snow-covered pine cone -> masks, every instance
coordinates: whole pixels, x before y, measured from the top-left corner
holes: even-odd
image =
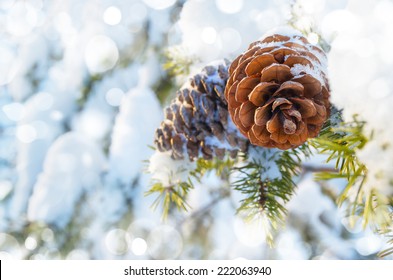
[[[204,67],[201,72],[191,77],[189,81],[177,92],[177,96],[165,110],[165,118],[160,127],[156,130],[155,139],[155,144],[160,152],[171,151],[173,159],[182,159],[186,157],[193,160],[202,156],[205,159],[211,159],[215,156],[222,159],[227,151],[232,158],[236,157],[238,151],[246,151],[249,141],[240,134],[228,115],[227,103],[224,96],[225,87],[228,77],[228,67],[230,62],[225,60]]]
[[[250,139],[251,144],[266,147],[276,147],[284,150],[297,147],[305,142],[309,137],[316,137],[330,113],[329,88],[325,72],[326,62],[326,56],[322,50],[312,45],[301,35],[287,35],[274,34],[251,44],[246,52],[235,59],[231,65],[229,71],[230,77],[226,86],[225,95],[228,102],[228,108],[232,119],[243,135]]]

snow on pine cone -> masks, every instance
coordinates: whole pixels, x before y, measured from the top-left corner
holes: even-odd
[[[201,156],[205,159],[211,159],[215,156],[222,159],[227,151],[232,158],[236,157],[238,151],[246,151],[249,141],[240,134],[228,115],[227,103],[224,94],[225,87],[228,77],[228,71],[229,61],[223,60],[204,67],[201,72],[190,78],[188,82],[177,92],[177,96],[165,110],[165,118],[160,127],[156,130],[155,143],[160,152],[171,151],[172,158],[177,159],[182,159],[187,156],[191,161]]]
[[[265,147],[274,147],[285,150],[299,146],[309,138],[317,136],[322,126],[330,114],[329,88],[325,72],[326,64],[326,56],[322,50],[312,45],[301,35],[287,35],[273,34],[251,44],[246,52],[236,58],[231,65],[229,71],[230,76],[225,91],[225,96],[228,102],[228,109],[233,121],[244,136],[248,137],[252,144]]]

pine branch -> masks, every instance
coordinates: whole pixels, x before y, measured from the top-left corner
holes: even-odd
[[[176,172],[188,172],[188,177],[186,181],[178,181],[174,180],[175,174],[170,175],[169,185],[165,185],[161,182],[156,180],[153,184],[149,191],[146,192],[145,195],[157,194],[157,197],[153,203],[152,208],[155,209],[161,204],[163,218],[166,219],[170,210],[175,208],[179,211],[187,211],[191,208],[187,203],[187,195],[194,187],[194,181],[201,182],[202,178],[207,174],[214,171],[220,177],[225,180],[229,178],[229,173],[234,163],[234,160],[228,158],[223,160],[215,159],[211,160],[207,160],[200,158],[196,161],[196,166],[194,170],[177,170]]]
[[[163,216],[165,219],[171,209],[175,207],[179,210],[183,210],[187,211],[189,207],[186,202],[188,192],[194,188],[194,181],[201,182],[203,177],[210,172],[214,172],[224,181],[230,182],[230,175],[236,176],[235,181],[230,184],[232,188],[240,192],[244,195],[244,199],[240,201],[240,205],[237,211],[238,214],[245,215],[246,220],[262,219],[267,241],[272,247],[275,233],[284,226],[287,213],[285,205],[290,199],[294,193],[296,185],[294,180],[301,170],[301,162],[303,158],[311,155],[309,145],[305,144],[300,147],[289,151],[283,151],[275,149],[266,149],[258,147],[251,148],[247,154],[239,156],[235,165],[236,161],[228,158],[221,160],[216,158],[212,160],[206,160],[200,157],[196,163],[196,167],[192,170],[186,170],[188,177],[187,182],[176,182],[172,179],[168,187],[161,182],[155,182],[150,190],[145,194],[159,194],[153,204],[153,208],[157,208],[160,204],[162,206]],[[174,178],[178,176],[171,176]]]
[[[163,219],[166,219],[170,210],[174,206],[179,210],[188,211],[189,207],[186,201],[186,197],[189,191],[194,188],[194,187],[191,181],[189,182],[180,182],[172,184],[169,186],[164,186],[161,182],[157,182],[150,188],[151,189],[144,194],[146,195],[159,194],[153,203],[152,208],[155,209],[160,205],[162,205],[162,215]]]
[[[191,65],[195,64],[199,60],[195,57],[190,56],[185,48],[180,46],[174,46],[167,49],[165,53],[166,61],[164,65],[164,69],[172,76],[176,77],[183,76],[187,76],[190,72]]]
[[[220,159],[216,158],[212,160],[206,160],[202,158],[197,159],[197,164],[196,169],[190,172],[190,176],[192,177],[200,183],[200,179],[208,173],[214,171],[216,175],[220,177],[225,180],[228,179],[231,171],[231,169],[234,165],[235,161],[233,159],[229,158],[225,158],[222,160],[218,160]]]
[[[364,135],[364,127],[365,123],[358,120],[355,115],[354,122],[337,124],[337,118],[338,111],[333,114],[331,119],[322,130],[319,137],[310,141],[311,145],[315,147],[320,153],[329,154],[327,162],[334,161],[336,171],[332,172],[328,171],[317,173],[316,180],[346,179],[347,183],[337,200],[337,205],[342,206],[346,201],[348,206],[348,211],[351,216],[359,215],[363,217],[363,226],[365,227],[370,224],[380,228],[384,228],[388,226],[392,220],[389,216],[388,200],[386,196],[378,192],[376,188],[364,188],[367,178],[367,167],[358,158],[356,153],[360,150],[367,144],[369,137]]]
[[[245,214],[248,220],[262,218],[265,223],[265,229],[267,241],[273,247],[274,234],[285,225],[285,220],[287,213],[285,205],[290,199],[294,193],[296,185],[293,179],[299,173],[301,162],[301,155],[309,156],[310,150],[306,144],[299,148],[284,152],[271,149],[257,149],[261,151],[259,156],[253,159],[249,159],[245,165],[233,169],[238,175],[238,180],[233,183],[233,188],[245,195],[237,212]],[[274,174],[278,171],[279,174]]]

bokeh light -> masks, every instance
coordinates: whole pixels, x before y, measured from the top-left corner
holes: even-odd
[[[219,36],[221,40],[222,46],[223,51],[230,53],[234,53],[239,50],[242,44],[242,38],[240,34],[236,29],[230,28],[225,28],[220,31]]]
[[[101,35],[97,35],[90,39],[85,49],[85,61],[87,66],[89,70],[92,74],[104,72],[113,68],[117,62],[119,57],[119,52],[115,42],[107,36]]]
[[[34,254],[28,259],[33,260],[45,260],[45,256],[42,254]]]
[[[212,27],[206,27],[202,29],[201,38],[204,43],[209,44],[214,44],[216,41],[217,35],[217,31]]]
[[[112,88],[106,92],[105,97],[106,100],[109,105],[116,107],[120,105],[123,97],[124,97],[124,91],[118,88]]]
[[[141,238],[146,240],[153,229],[157,227],[157,223],[147,219],[137,219],[131,223],[127,230],[130,235],[131,236],[135,238]]]
[[[59,250],[55,248],[51,248],[51,249],[43,251],[42,254],[43,258],[47,260],[58,260],[62,259],[62,256]]]
[[[127,23],[134,27],[133,28],[135,31],[135,25],[141,25],[148,15],[148,11],[147,7],[143,3],[137,2],[131,4],[129,9],[128,16],[126,20],[126,24]]]
[[[32,236],[28,236],[26,239],[24,244],[25,244],[26,249],[31,251],[37,248],[38,243],[37,242],[36,238]]]
[[[16,0],[3,0],[1,1],[0,2],[0,8],[6,10],[10,9],[14,4]]]
[[[155,228],[151,232],[148,238],[147,243],[148,247],[148,251],[151,257],[155,259],[175,259],[179,256],[182,251],[183,247],[183,240],[179,232],[171,226],[164,225]]]
[[[273,10],[268,10],[270,9],[256,13],[256,15],[252,17],[255,21],[258,28],[264,32],[268,29],[270,28],[274,28],[280,25],[280,15],[276,12]]]
[[[266,237],[261,230],[262,228],[263,230],[263,225],[260,220],[255,220],[248,222],[241,218],[236,218],[234,222],[233,228],[235,232],[237,239],[243,244],[249,247],[254,247],[259,246],[264,243],[266,242]]]
[[[41,234],[41,239],[46,242],[49,243],[50,243],[54,241],[54,232],[49,228],[44,228]]]
[[[6,258],[19,259],[23,256],[22,255],[21,249],[19,244],[15,237],[9,234],[5,233],[0,233],[0,258]]]
[[[22,119],[24,115],[24,105],[21,104],[21,103],[13,102],[15,103],[10,103],[6,105],[3,106],[2,109],[5,114],[9,120],[14,121],[18,121]]]
[[[129,246],[129,242],[130,238],[127,232],[121,229],[111,229],[106,235],[105,240],[105,244],[107,249],[111,254],[116,255],[123,255],[127,253]]]
[[[75,249],[75,250],[70,251],[67,255],[66,259],[69,260],[86,260],[90,259],[90,256],[88,252],[84,250],[79,249]]]
[[[95,109],[85,110],[78,119],[76,125],[77,130],[82,132],[88,136],[94,139],[99,139],[103,137],[107,131],[107,129],[110,125],[110,121],[104,113],[99,110]]]
[[[54,100],[53,95],[47,92],[38,92],[34,97],[34,102],[35,102],[34,106],[38,109],[42,111],[44,111],[49,110],[52,106],[54,102]]]
[[[38,17],[37,10],[28,2],[17,1],[11,7],[7,14],[6,23],[6,28],[8,32],[14,36],[20,36],[20,37],[28,35],[34,28],[38,22]]]
[[[321,26],[323,36],[327,38],[325,39],[332,40],[336,36],[338,31],[343,29],[346,30],[350,30],[354,35],[359,32],[361,27],[361,23],[354,14],[347,10],[334,10],[325,16],[322,21]]]
[[[297,3],[303,9],[305,13],[310,14],[315,14],[322,11],[324,9],[326,0],[298,0]]]
[[[138,256],[143,255],[144,255],[147,249],[147,244],[145,240],[141,238],[136,238],[132,241],[131,246],[131,250],[134,254]]]
[[[319,39],[319,38],[318,34],[317,34],[313,32],[312,32],[308,34],[307,38],[310,43],[316,45],[318,43]]]
[[[104,22],[108,24],[109,25],[115,25],[119,24],[122,18],[122,15],[120,9],[114,6],[109,6],[105,11],[103,15]]]
[[[36,130],[33,125],[27,124],[22,124],[24,125],[19,125],[17,129],[16,136],[20,142],[25,143],[30,143],[37,139],[37,134]]]
[[[159,10],[165,9],[170,7],[175,4],[176,0],[143,0],[144,3],[151,8]]]
[[[382,244],[382,240],[377,236],[369,234],[371,235],[363,237],[356,240],[356,249],[361,255],[366,256],[377,253],[377,252],[381,250]]]
[[[36,139],[46,139],[50,134],[50,129],[47,123],[43,121],[35,121],[30,124],[34,127],[34,128],[36,132]]]
[[[219,10],[220,10],[225,13],[230,14],[232,14],[240,12],[243,6],[243,0],[216,0],[216,4]]]
[[[143,196],[150,185],[150,175],[143,173],[150,153],[141,148],[151,144],[156,126],[151,119],[163,119],[157,96],[166,103],[186,79],[185,73],[217,59],[233,59],[267,31],[286,23],[290,19],[296,27],[302,29],[310,42],[329,48],[329,67],[343,82],[331,82],[332,100],[342,99],[343,115],[357,113],[363,100],[368,101],[361,113],[369,121],[366,127],[382,127],[365,146],[371,148],[358,158],[388,163],[391,157],[389,126],[382,120],[389,120],[389,104],[393,99],[392,82],[389,75],[393,61],[391,27],[393,23],[393,2],[386,0],[377,1],[362,16],[362,1],[334,0],[263,1],[257,0],[140,0],[126,1],[116,0],[66,1],[34,0],[0,0],[0,258],[53,259],[182,259],[186,258],[243,259],[373,258],[385,243],[383,238],[363,229],[360,217],[337,215],[331,199],[324,196],[313,199],[315,192],[299,199],[296,207],[289,209],[290,219],[287,229],[278,231],[275,249],[268,249],[262,224],[258,220],[249,223],[235,216],[237,197],[224,198],[210,207],[208,203],[216,196],[223,180],[213,173],[189,194],[193,198],[191,211],[170,216],[167,224],[161,222],[159,207],[154,213],[147,210],[152,199]],[[315,219],[307,219],[312,208],[322,205],[327,201],[333,205]],[[392,173],[390,164],[380,164],[388,167],[380,172],[370,169],[375,185],[380,185],[377,177]],[[180,72],[174,76],[161,66],[167,60],[180,68]],[[384,139],[375,145],[388,148],[382,156],[371,146],[375,139]],[[156,160],[157,175],[162,168],[166,161]],[[82,141],[67,142],[65,138],[72,134]],[[342,184],[334,181],[333,192],[341,191]],[[174,48],[173,59],[165,56],[166,50]],[[60,207],[65,200],[73,201],[70,207]],[[63,149],[58,149],[58,142],[66,143]],[[129,98],[133,94],[140,94],[137,100]],[[28,215],[31,207],[37,215]],[[179,170],[185,164],[178,162]],[[379,110],[369,110],[376,105]]]

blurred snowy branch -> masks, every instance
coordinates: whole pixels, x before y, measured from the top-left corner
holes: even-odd
[[[129,0],[58,1],[40,0],[1,0],[0,8],[0,258],[55,259],[70,259],[253,258],[305,259],[316,258],[375,258],[385,241],[370,231],[361,232],[356,222],[359,216],[348,217],[337,209],[322,184],[337,195],[346,183],[338,179],[317,184],[309,175],[317,169],[331,171],[332,165],[324,166],[325,157],[317,155],[303,162],[303,177],[298,178],[298,189],[288,206],[288,227],[277,235],[277,248],[269,249],[266,244],[261,220],[247,223],[235,215],[242,196],[226,187],[227,182],[212,172],[203,177],[188,194],[189,212],[171,214],[165,224],[160,221],[160,213],[150,210],[154,197],[144,197],[152,177],[144,172],[145,162],[155,154],[148,146],[152,143],[155,129],[162,118],[161,107],[184,81],[184,69],[193,71],[213,59],[232,58],[271,28],[288,22],[305,32],[310,42],[331,45],[329,60],[333,102],[343,110],[345,121],[351,121],[354,114],[367,121],[366,133],[373,135],[365,148],[356,152],[357,157],[368,167],[369,175],[366,186],[391,195],[393,134],[389,114],[392,103],[392,37],[391,33],[393,4],[389,1],[320,0],[276,1],[244,0]],[[173,45],[185,51],[178,56],[165,56]],[[173,69],[176,76],[162,68],[165,61]],[[164,170],[165,161],[157,160],[156,169]]]

